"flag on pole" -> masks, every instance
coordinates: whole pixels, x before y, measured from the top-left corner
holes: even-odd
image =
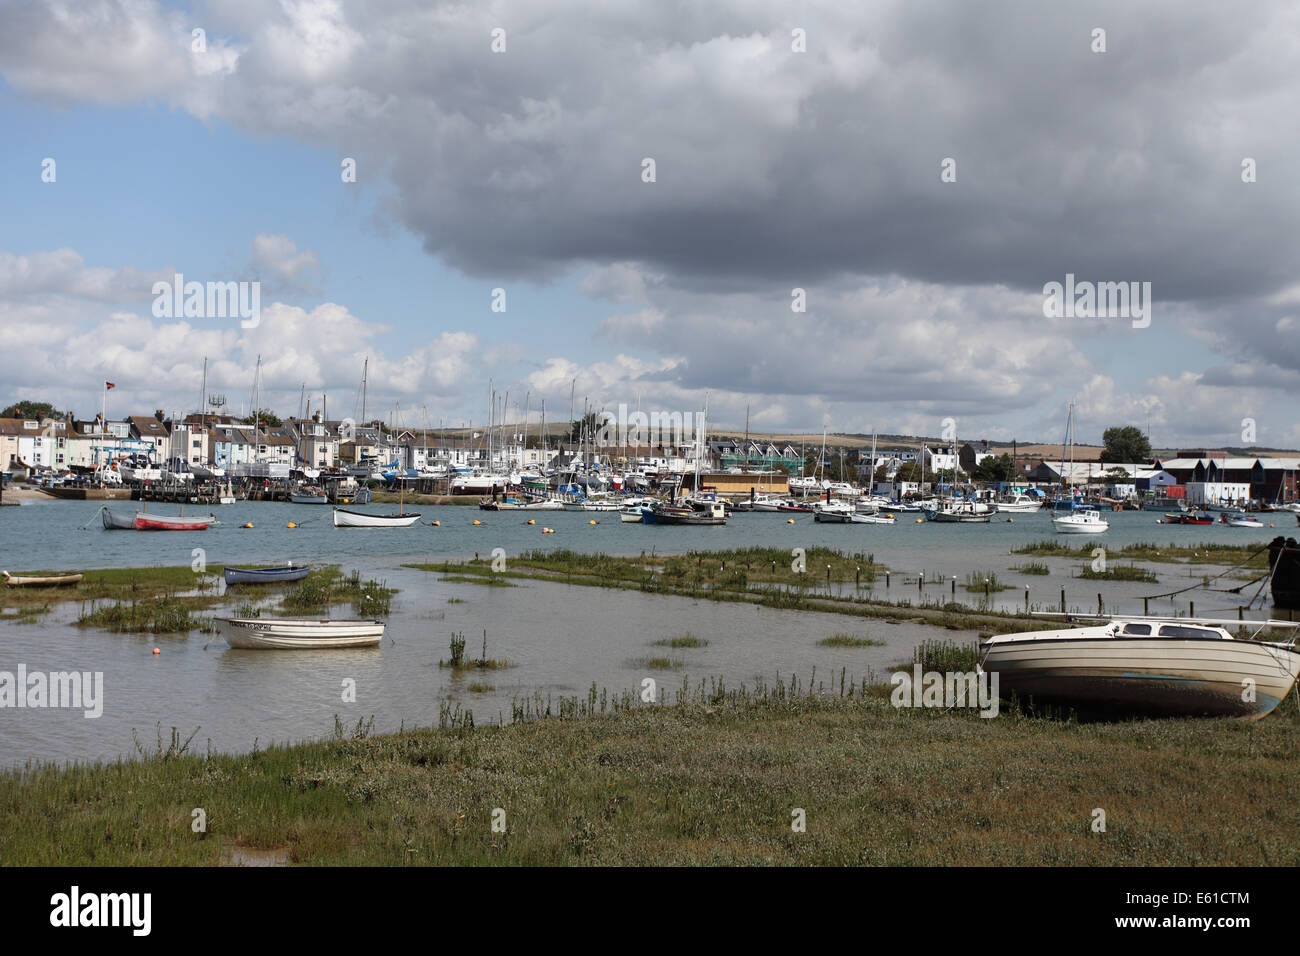
[[[115,383],[110,382],[106,382],[105,385],[106,389],[111,389],[115,387]]]

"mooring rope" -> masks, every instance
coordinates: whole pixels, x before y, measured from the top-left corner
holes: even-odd
[[[1209,578],[1202,582],[1173,591],[1161,594],[1144,596],[1143,600],[1149,600],[1166,597],[1171,597],[1188,591],[1206,587],[1209,582],[1230,574],[1244,566],[1260,554],[1269,549],[1267,545],[1253,552],[1243,561],[1219,574]],[[1239,593],[1241,589],[1256,582],[1251,580],[1235,589],[1219,591],[1222,593]],[[1275,567],[1265,577],[1270,579]]]

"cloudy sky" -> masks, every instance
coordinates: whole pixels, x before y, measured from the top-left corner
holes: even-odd
[[[334,417],[354,414],[363,360],[369,357],[369,412],[420,425],[484,420],[489,384],[552,421],[568,415],[570,388],[595,406],[695,411],[709,394],[710,422],[761,430],[939,433],[943,417],[956,418],[959,437],[1059,441],[1072,400],[1082,441],[1117,423],[1148,427],[1156,446],[1241,444],[1243,418],[1256,420],[1259,445],[1300,446],[1295,400],[1300,381],[1300,6],[1264,0],[1242,9],[1198,0],[1048,4],[1037,2],[697,2],[215,0],[192,5],[130,0],[7,0],[0,16],[0,333],[0,404],[31,396],[90,415],[111,379],[110,415],[196,408],[206,356],[210,387],[244,410],[260,353],[265,404],[296,414],[303,390]],[[157,317],[152,285],[179,272],[189,281],[260,281],[262,313],[255,329],[227,317]],[[1045,317],[1045,283],[1150,282],[1150,325],[1121,316]]]

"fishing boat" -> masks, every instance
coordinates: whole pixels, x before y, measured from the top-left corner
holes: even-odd
[[[996,500],[998,513],[1032,513],[1041,510],[1042,503],[1040,499],[1024,494],[1016,494],[1009,499]]]
[[[1166,514],[1163,520],[1167,524],[1192,525],[1214,525],[1214,520],[1208,512],[1200,512],[1190,511],[1183,513]]]
[[[726,519],[725,504],[721,501],[696,500],[683,505],[657,504],[650,508],[650,517],[654,520],[646,520],[643,511],[643,521],[647,523],[671,525],[725,525]]]
[[[1300,546],[1294,538],[1284,538],[1278,535],[1269,544],[1270,587],[1275,608],[1293,611],[1300,610]]]
[[[225,567],[224,578],[227,585],[240,584],[260,584],[283,583],[301,580],[307,576],[311,566],[290,564],[280,567],[254,568],[237,568]]]
[[[383,622],[365,619],[251,618],[218,618],[214,619],[217,632],[232,648],[247,649],[314,649],[377,646],[383,637],[385,626]]]
[[[41,575],[14,575],[7,571],[0,572],[8,587],[34,587],[32,588],[71,586],[80,582],[84,576],[80,573],[47,574]]]
[[[820,523],[849,523],[856,514],[856,510],[851,503],[840,501],[826,501],[818,504],[814,509],[814,521]]]
[[[321,489],[315,486],[304,486],[295,493],[292,493],[290,497],[291,502],[295,504],[303,504],[324,505],[329,503],[328,495]]]
[[[1000,635],[980,642],[981,667],[998,675],[999,694],[1099,714],[1209,715],[1259,719],[1273,710],[1289,693],[1300,673],[1300,655],[1293,638],[1286,643],[1235,639],[1218,623],[1131,617],[1100,626]],[[1255,622],[1261,631],[1267,627],[1296,628],[1290,622]],[[1249,685],[1253,694],[1242,692]]]
[[[1101,517],[1098,511],[1090,509],[1085,509],[1063,514],[1058,514],[1052,518],[1054,529],[1059,533],[1090,534],[1105,533],[1109,528],[1109,523]]]
[[[421,514],[402,512],[386,515],[366,513],[335,507],[333,507],[333,523],[336,528],[362,528],[407,527],[419,521]]]

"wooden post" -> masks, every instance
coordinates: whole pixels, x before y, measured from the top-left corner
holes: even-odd
[[[1189,618],[1195,618],[1195,608],[1194,601],[1189,601]]]
[[[1149,616],[1149,599],[1145,597],[1143,598],[1144,604],[1144,616]]]
[[[1066,588],[1062,587],[1060,593],[1060,610],[1063,615],[1066,611],[1066,606],[1065,589]]]
[[[1025,587],[1025,612],[1027,616],[1030,612],[1030,589],[1027,584]]]
[[[855,568],[855,588],[860,588],[860,567]]]
[[[1098,600],[1098,616],[1102,616],[1104,607],[1103,603],[1102,594],[1099,592],[1097,596]]]
[[[888,590],[890,586],[890,578],[891,572],[887,570],[885,573],[886,583],[886,589]]]
[[[951,592],[954,599],[955,599],[956,576],[953,576],[951,580]]]

